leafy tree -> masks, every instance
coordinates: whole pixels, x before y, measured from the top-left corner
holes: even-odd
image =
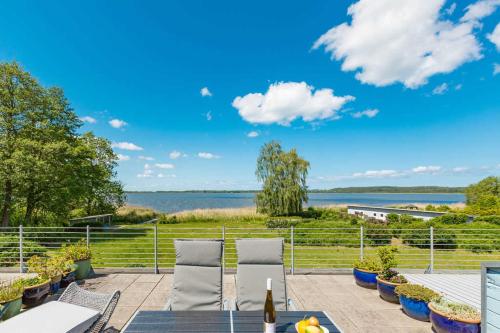
[[[294,148],[288,152],[284,151],[278,142],[273,141],[264,145],[261,149],[260,154],[257,160],[257,167],[256,174],[258,181],[263,183],[262,191],[257,194],[256,201],[258,211],[273,216],[296,214],[302,212],[303,205],[308,200],[306,180],[309,167],[309,162],[301,158]]]
[[[465,192],[466,196],[467,211],[475,214],[484,215],[491,215],[500,214],[500,177],[490,176],[475,184],[473,184],[467,187]]]
[[[58,88],[44,88],[28,73],[23,70],[17,63],[0,63],[0,191],[2,226],[7,226],[13,222],[29,224],[46,223],[50,220],[60,223],[67,218],[70,210],[84,206],[87,213],[94,214],[108,212],[123,204],[124,198],[122,185],[114,180],[117,157],[113,152],[109,142],[90,133],[78,135],[81,122],[73,111],[62,90]]]

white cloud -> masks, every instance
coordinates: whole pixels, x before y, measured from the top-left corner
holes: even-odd
[[[161,173],[160,173],[156,176],[159,178],[163,178],[166,176],[164,175]]]
[[[496,75],[500,73],[500,64],[496,63],[494,63],[493,70],[493,75]]]
[[[341,70],[346,71],[357,71],[355,77],[362,82],[379,86],[384,86],[399,82],[410,88],[416,88],[426,83],[428,78],[436,74],[451,72],[466,62],[477,60],[482,57],[480,44],[474,35],[477,24],[474,20],[484,17],[485,13],[470,7],[461,21],[456,23],[449,20],[445,20],[439,15],[446,0],[360,0],[349,7],[348,13],[352,18],[351,23],[346,22],[334,27],[321,36],[313,45],[315,49],[324,46],[326,52],[331,53],[332,58],[342,62]]]
[[[137,159],[149,161],[153,161],[154,159],[153,157],[145,156],[141,155],[137,157],[139,158]]]
[[[434,88],[432,92],[433,95],[441,95],[448,91],[448,84],[446,83],[442,83]]]
[[[124,121],[119,119],[113,119],[108,122],[111,127],[116,128],[118,129],[123,127],[127,125],[128,124]]]
[[[187,155],[182,153],[182,152],[175,150],[174,150],[169,153],[169,158],[171,159],[175,159],[173,160],[177,159],[182,156],[183,157],[187,157]]]
[[[125,150],[136,151],[142,151],[143,149],[142,147],[138,146],[133,143],[125,142],[116,142],[112,143],[112,148],[116,148]]]
[[[288,125],[296,119],[301,118],[306,122],[324,119],[333,118],[338,110],[342,108],[344,104],[355,99],[353,96],[335,96],[333,89],[320,89],[313,91],[315,89],[304,82],[280,82],[270,85],[268,90],[265,94],[259,93],[251,93],[241,97],[239,96],[235,98],[232,104],[238,111],[241,117],[248,122],[258,124],[270,124],[275,123],[283,125]]]
[[[462,173],[467,171],[471,168],[465,167],[456,167],[451,170],[455,173]]]
[[[156,176],[159,178],[175,178],[178,177],[174,174],[165,175],[165,174],[160,173]]]
[[[220,156],[207,152],[200,152],[196,155],[200,158],[205,159],[216,159],[220,158]]]
[[[154,173],[149,164],[145,164],[144,167],[143,173],[137,175],[138,178],[150,178],[152,177]]]
[[[371,118],[375,117],[379,112],[379,110],[377,109],[368,109],[366,110],[352,113],[352,117],[356,118],[360,118],[364,116]]]
[[[454,12],[456,8],[456,3],[452,3],[445,11],[447,15],[452,15]]]
[[[167,163],[157,163],[156,162],[155,167],[162,169],[174,169],[175,166],[173,164]]]
[[[351,177],[349,178],[385,178],[398,177],[402,175],[402,173],[395,170],[370,170],[363,172],[353,173]]]
[[[119,161],[126,161],[130,160],[130,156],[125,155],[121,154],[117,154],[117,157]]]
[[[247,137],[251,138],[255,138],[259,136],[259,133],[256,131],[249,131],[251,132],[247,133]]]
[[[458,84],[456,85],[455,85],[454,89],[457,90],[457,91],[462,89],[462,84]]]
[[[465,15],[461,19],[461,21],[477,21],[492,14],[500,4],[500,0],[480,0],[466,7],[466,11]]]
[[[212,118],[212,114],[211,111],[209,111],[205,114],[207,121],[211,121],[213,117]]]
[[[498,23],[492,33],[487,35],[487,37],[491,42],[495,44],[498,51],[500,52],[500,23]]]
[[[434,166],[430,165],[432,166],[420,166],[416,167],[411,170],[413,173],[420,174],[424,174],[429,173],[434,174],[440,171],[441,171],[442,167],[440,166]]]
[[[90,116],[83,116],[85,117],[80,117],[80,120],[85,123],[93,124],[97,122],[98,121],[94,118]]]
[[[208,97],[212,96],[212,94],[208,88],[209,87],[203,87],[200,91],[201,96],[205,97],[209,96]]]

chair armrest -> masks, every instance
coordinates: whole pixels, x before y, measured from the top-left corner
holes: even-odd
[[[170,297],[168,300],[167,298],[167,301],[163,309],[163,310],[168,311],[172,311],[171,301]]]
[[[290,298],[288,299],[287,300],[287,311],[297,311],[297,309],[292,299]]]
[[[101,316],[94,324],[88,332],[91,333],[99,333],[103,331],[112,315],[116,307],[120,297],[121,293],[117,289],[113,294]]]

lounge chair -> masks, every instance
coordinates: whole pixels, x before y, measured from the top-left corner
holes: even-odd
[[[222,262],[223,244],[223,240],[187,240],[179,239],[174,241],[176,256],[176,262],[174,270],[174,278],[171,295],[166,304],[165,310],[185,311],[186,310],[220,310],[224,309],[224,304],[222,296],[223,282]]]
[[[0,324],[0,333],[22,333],[26,332],[49,333],[57,333],[61,332],[74,333],[99,333],[103,331],[116,306],[120,296],[120,292],[116,291],[111,294],[101,294],[85,290],[73,282],[66,289],[61,296],[58,301],[52,301],[26,311],[1,323]]]
[[[276,310],[281,311],[295,310],[292,300],[287,298],[286,278],[283,258],[284,246],[284,242],[282,238],[275,238],[271,239],[236,239],[237,261],[236,286],[236,299],[232,305],[233,309],[246,311],[263,310],[266,293],[266,282],[267,278],[272,278],[272,286],[273,300]]]

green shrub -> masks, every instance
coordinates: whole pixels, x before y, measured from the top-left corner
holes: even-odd
[[[271,219],[267,221],[266,222],[266,227],[270,229],[289,228],[293,226],[297,226],[303,220],[297,219]]]
[[[417,218],[407,214],[403,214],[399,216],[399,222],[402,224],[410,224],[418,222],[422,222],[423,221],[421,218]]]
[[[485,216],[479,216],[474,219],[475,224],[476,223],[480,222],[484,222],[493,224],[500,225],[500,215],[489,215]]]
[[[378,275],[380,279],[381,279],[388,282],[395,283],[406,283],[408,282],[406,278],[395,270],[393,269],[386,269],[388,270],[384,270]]]
[[[377,254],[379,258],[380,262],[382,266],[382,270],[385,271],[397,266],[397,260],[395,256],[395,253],[399,252],[396,246],[382,246],[377,249]]]
[[[361,260],[357,260],[353,263],[354,268],[365,270],[373,272],[379,272],[382,270],[382,266],[379,259],[377,257],[369,256]]]
[[[91,258],[91,251],[86,245],[85,241],[83,239],[74,244],[63,244],[61,250],[67,260],[72,260],[75,262],[83,260],[86,260]]]
[[[413,284],[402,284],[404,285],[397,286],[395,290],[396,294],[404,296],[411,299],[419,301],[423,301],[427,303],[440,297],[440,295],[432,290],[421,285]]]
[[[428,249],[430,248],[430,232],[429,223],[414,223],[405,229],[401,231],[401,237],[404,243],[404,244],[412,246],[419,248]],[[452,229],[434,228],[434,249],[455,249],[458,247],[456,237],[456,233]]]
[[[395,213],[389,213],[388,215],[387,213],[386,219],[387,223],[391,224],[398,223],[399,223],[399,215]]]
[[[158,219],[158,223],[161,224],[178,224],[181,222],[177,219],[176,215],[166,215],[162,214]]]
[[[33,277],[23,278],[19,279],[14,282],[14,285],[19,286],[23,288],[27,288],[33,286],[34,286],[45,283],[49,281],[49,278],[44,277],[40,276],[35,276],[37,277]]]
[[[438,223],[446,225],[461,224],[465,224],[468,220],[468,216],[465,214],[459,213],[461,214],[450,213],[448,213],[441,216],[433,218],[432,220],[434,223]]]
[[[440,299],[432,300],[430,303],[434,309],[444,314],[449,318],[453,320],[467,320],[480,321],[481,315],[479,311],[473,307],[468,305],[449,301],[444,298],[438,298]]]
[[[10,267],[15,266],[19,264],[19,236],[5,235],[0,234],[0,267]],[[23,256],[28,257],[38,254],[38,255],[46,253],[47,249],[43,246],[34,241],[23,239]]]
[[[0,282],[0,303],[5,303],[9,301],[17,299],[21,297],[23,293],[23,288],[19,283],[11,282]]]
[[[365,241],[366,245],[374,246],[385,245],[391,244],[391,242],[393,235],[393,229],[388,226],[384,224],[376,223],[364,222],[364,233]]]

